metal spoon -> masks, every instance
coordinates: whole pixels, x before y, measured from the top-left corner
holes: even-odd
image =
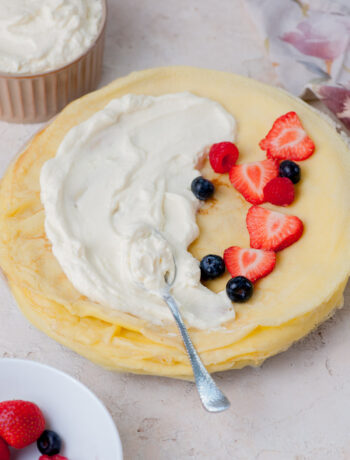
[[[205,409],[210,412],[220,412],[230,408],[230,402],[217,386],[203,364],[190,338],[186,327],[182,318],[175,300],[170,293],[170,289],[174,282],[176,275],[176,270],[173,279],[169,282],[167,273],[165,277],[166,288],[161,292],[162,297],[169,307],[180,331],[185,347],[191,363],[198,392],[202,403]],[[174,260],[175,271],[176,269],[176,265]]]

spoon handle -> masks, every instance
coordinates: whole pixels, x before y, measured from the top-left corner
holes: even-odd
[[[217,386],[203,364],[190,338],[186,327],[181,316],[177,305],[173,297],[168,293],[163,294],[163,298],[168,305],[178,326],[192,366],[198,392],[204,408],[210,412],[220,412],[225,410],[230,407],[230,403],[226,397]]]

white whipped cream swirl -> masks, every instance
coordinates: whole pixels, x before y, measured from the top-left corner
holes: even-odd
[[[192,180],[199,175],[197,164],[206,148],[216,142],[234,140],[235,124],[233,117],[217,102],[188,93],[179,93],[156,97],[140,95],[129,95],[113,100],[102,110],[83,123],[71,129],[59,147],[56,157],[46,162],[41,170],[41,197],[46,216],[45,223],[46,233],[52,244],[53,252],[65,273],[76,289],[92,300],[112,309],[124,311],[157,324],[171,321],[171,312],[157,293],[164,285],[164,275],[174,276],[174,260],[177,268],[175,281],[171,289],[185,319],[190,326],[205,329],[214,328],[235,317],[234,309],[225,292],[215,294],[200,283],[199,262],[186,250],[198,235],[196,212],[200,204],[190,190]]]
[[[0,71],[8,73],[28,73],[33,74],[48,71],[66,65],[84,53],[97,37],[102,17],[102,5],[101,0],[0,0]]]

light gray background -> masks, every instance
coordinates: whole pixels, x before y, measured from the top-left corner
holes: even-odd
[[[304,340],[285,353],[269,360],[259,369],[246,369],[217,375],[216,379],[233,404],[231,410],[218,416],[203,412],[192,384],[160,378],[111,373],[98,367],[58,344],[31,326],[18,310],[4,281],[0,279],[0,357],[20,357],[47,363],[67,372],[83,382],[101,398],[111,412],[121,434],[126,459],[158,460],[189,459],[229,459],[286,460],[295,459],[335,460],[350,459],[350,307],[349,297],[343,310]],[[162,65],[186,64],[241,73],[271,83],[276,81],[261,42],[244,10],[244,2],[233,0],[110,0],[103,84],[134,70]],[[41,125],[10,125],[0,122],[0,170],[2,174],[19,149]]]

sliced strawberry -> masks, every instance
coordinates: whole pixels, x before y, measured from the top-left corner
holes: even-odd
[[[236,165],[231,168],[229,176],[232,184],[244,197],[247,201],[253,204],[260,204],[264,202],[264,194],[263,190],[266,184],[272,179],[278,176],[279,172],[278,165],[274,160],[269,159],[263,161]]]
[[[254,282],[263,277],[267,276],[274,269],[276,261],[276,255],[273,251],[269,251],[254,249],[248,249],[232,246],[225,250],[224,255],[224,259],[226,266],[232,277],[243,276],[247,278],[252,282]]]
[[[209,153],[209,157],[210,163],[214,171],[218,173],[224,173],[229,172],[232,167],[236,162],[238,158],[239,154],[238,149],[234,143],[230,142],[221,142],[212,145]]]
[[[248,211],[246,220],[248,230],[250,237],[250,244],[252,248],[268,250],[279,251],[291,245],[299,239],[303,232],[303,223],[298,217],[271,211],[258,206],[252,206]]]
[[[310,137],[308,137],[304,129],[298,116],[295,112],[291,111],[280,117],[275,121],[271,129],[267,135],[259,144],[262,150],[266,150],[268,159],[269,158],[284,160],[286,159],[300,161],[307,159],[312,155],[316,147]]]

